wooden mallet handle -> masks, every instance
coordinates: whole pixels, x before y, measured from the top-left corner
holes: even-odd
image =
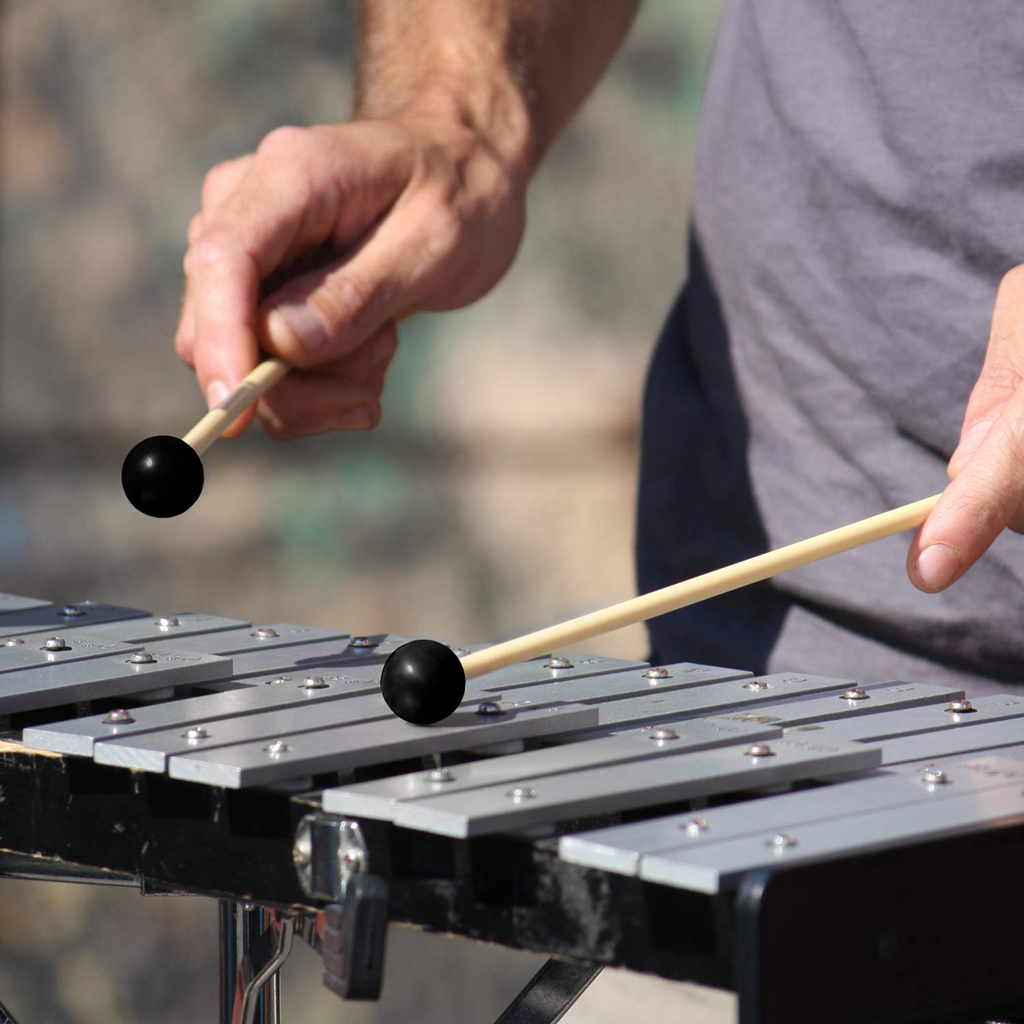
[[[258,365],[241,381],[237,387],[216,406],[209,410],[195,426],[181,438],[200,455],[251,405],[262,395],[285,376],[289,369],[288,365],[277,359],[268,359]]]
[[[485,649],[461,658],[467,679],[642,621],[661,615],[921,525],[942,495],[937,494],[921,500],[693,578]]]

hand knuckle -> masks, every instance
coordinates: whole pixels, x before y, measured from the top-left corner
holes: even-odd
[[[229,237],[223,233],[205,230],[194,241],[186,254],[184,265],[186,276],[192,276],[222,261],[233,253],[235,248]]]
[[[214,205],[222,188],[228,169],[223,163],[212,168],[206,175],[203,182],[201,193],[201,203],[203,208],[207,209]]]
[[[958,511],[965,519],[970,521],[974,530],[980,534],[988,534],[1002,518],[1002,511],[994,500],[986,495],[976,493],[963,496],[958,503]]]
[[[463,219],[450,206],[444,205],[436,209],[430,219],[427,245],[430,252],[438,258],[447,258],[453,256],[461,249],[465,238],[465,231]]]
[[[992,391],[1014,393],[1024,381],[1024,376],[1017,367],[1002,361],[985,364],[979,376],[978,387],[988,392]]]
[[[257,152],[262,157],[274,157],[293,154],[296,149],[305,146],[309,134],[309,130],[294,126],[283,126],[276,128],[266,135],[260,143]]]
[[[343,327],[356,327],[370,308],[374,300],[374,289],[350,271],[333,276],[329,287],[320,289],[310,297],[310,302],[323,318],[330,332],[335,333]]]

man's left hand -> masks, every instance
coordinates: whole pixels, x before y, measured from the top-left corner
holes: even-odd
[[[1005,274],[998,291],[984,366],[969,399],[958,446],[947,464],[951,482],[911,545],[906,566],[913,585],[926,592],[940,592],[962,576],[1006,527],[1024,534],[1024,264]]]

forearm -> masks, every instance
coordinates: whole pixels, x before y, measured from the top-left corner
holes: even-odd
[[[455,119],[476,131],[509,166],[530,173],[590,90],[627,32],[640,0],[358,0],[359,43],[355,116],[365,118],[443,116]]]

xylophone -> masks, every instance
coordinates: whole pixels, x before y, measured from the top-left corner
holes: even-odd
[[[471,678],[457,712],[435,726],[414,726],[393,716],[379,693],[380,666],[404,638],[187,614],[164,616],[92,601],[66,606],[0,594],[0,874],[115,881],[220,898],[222,1022],[278,1019],[272,981],[297,933],[323,949],[326,984],[346,998],[373,998],[382,982],[384,929],[391,920],[550,954],[553,958],[501,1020],[556,1021],[603,964],[737,989],[742,1024],[829,1020],[833,1022],[967,1021],[1024,1011],[1024,693],[967,700],[962,692],[924,682],[863,683],[798,672],[767,675],[692,663],[661,666],[591,655],[544,656]]]

